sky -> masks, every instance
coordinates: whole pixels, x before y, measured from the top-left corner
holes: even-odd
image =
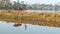
[[[22,1],[27,2],[29,4],[33,4],[37,2],[37,3],[44,4],[59,4],[60,2],[60,0],[19,0]],[[15,0],[10,0],[13,1],[17,1]]]

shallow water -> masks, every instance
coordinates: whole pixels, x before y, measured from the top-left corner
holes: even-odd
[[[22,25],[17,27],[13,26],[15,24],[11,22],[8,23],[4,21],[0,21],[0,34],[60,34],[60,28],[54,27],[42,26],[29,24],[22,24]]]
[[[27,10],[27,12],[40,12],[51,13],[55,13],[59,12],[60,14],[60,10],[54,11],[56,10]]]

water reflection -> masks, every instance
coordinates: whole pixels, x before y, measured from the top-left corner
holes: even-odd
[[[15,24],[12,26],[18,27],[22,25],[22,23],[27,24],[37,25],[42,26],[47,26],[56,27],[60,27],[60,23],[58,22],[59,23],[55,22],[47,21],[40,20],[42,21],[35,21],[37,20],[33,21],[29,21],[21,20],[23,21],[15,20],[10,21],[12,20],[2,20],[8,23],[11,22]],[[26,28],[26,25],[25,26]]]
[[[54,27],[50,27],[37,25],[27,24],[23,24],[23,23],[18,26],[19,27],[15,27],[12,25],[16,24],[14,22],[10,22],[8,23],[5,21],[0,21],[0,34],[60,34],[60,28]]]

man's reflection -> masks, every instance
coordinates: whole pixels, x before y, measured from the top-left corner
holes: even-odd
[[[27,25],[25,23],[25,31],[27,29]]]

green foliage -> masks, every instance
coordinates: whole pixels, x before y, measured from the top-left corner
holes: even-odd
[[[16,20],[19,19],[18,16],[14,16],[14,20],[15,18]]]
[[[23,16],[19,19],[24,20],[30,20],[29,16]]]

